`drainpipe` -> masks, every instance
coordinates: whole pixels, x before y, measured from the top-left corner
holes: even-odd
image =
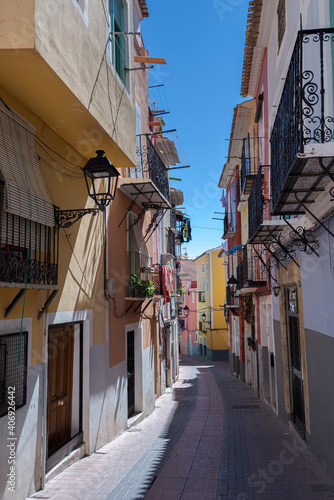
[[[43,314],[43,354],[42,358],[43,374],[43,387],[42,406],[41,445],[41,463],[40,480],[40,484],[41,490],[45,488],[46,461],[47,457],[47,412],[48,390],[48,331],[47,314]]]

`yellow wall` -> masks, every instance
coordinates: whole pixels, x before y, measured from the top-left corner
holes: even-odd
[[[212,328],[211,331],[207,322],[206,342],[209,349],[216,350],[224,350],[228,349],[228,344],[227,327],[222,306],[225,299],[225,280],[224,259],[217,257],[221,249],[211,250],[196,259],[197,271],[197,288],[202,290],[202,278],[204,275],[205,283],[205,303],[198,302],[197,308],[198,310],[198,322],[201,321],[201,316],[203,307],[205,308],[205,312],[213,310],[212,314],[210,314],[210,320]],[[199,339],[203,339],[203,334],[198,332]],[[209,292],[206,291],[207,287],[207,279],[209,282]],[[202,265],[204,262],[204,272],[202,272]],[[208,264],[208,271],[206,268]]]
[[[93,345],[105,341],[104,263],[103,258],[104,236],[104,215],[99,213],[96,217],[87,215],[69,229],[59,231],[58,276],[59,291],[46,312],[53,312],[82,310],[91,310],[93,319]],[[39,146],[37,150],[41,158],[40,165],[49,193],[54,204],[62,209],[93,207],[94,203],[88,196],[84,178],[79,167],[67,164],[65,160],[56,155],[49,150],[54,160]],[[82,157],[33,113],[19,102],[0,88],[0,95],[5,102],[17,112],[35,126],[37,136],[50,147],[66,158],[68,153],[72,151],[81,159],[81,166],[87,161]],[[43,317],[37,321],[37,315],[51,292],[44,290],[34,290],[28,289],[26,295],[24,318],[31,317],[33,333],[32,340],[32,365],[42,362],[43,336]],[[3,313],[20,289],[0,288],[0,294],[1,314],[0,319],[5,319]],[[23,298],[6,319],[20,319],[22,315]],[[62,167],[57,162],[67,165],[73,171],[70,172]],[[73,254],[65,234],[69,235],[69,241],[73,249]],[[80,173],[80,177],[71,177]]]

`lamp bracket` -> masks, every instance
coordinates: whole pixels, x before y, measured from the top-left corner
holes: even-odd
[[[81,218],[87,214],[91,214],[95,216],[102,211],[100,208],[81,209],[67,210],[60,210],[56,207],[55,214],[55,218],[57,227],[62,228],[68,228],[74,225],[74,223],[81,219]]]

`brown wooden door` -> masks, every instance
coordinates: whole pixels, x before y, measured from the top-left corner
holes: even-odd
[[[72,390],[73,380],[73,356],[74,334],[74,325],[68,325],[57,327],[50,327],[49,332],[48,361],[48,456],[52,455],[58,449],[69,441],[71,437]]]

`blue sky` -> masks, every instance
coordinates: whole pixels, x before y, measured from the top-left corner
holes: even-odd
[[[192,241],[186,245],[189,256],[194,258],[206,250],[222,244],[223,222],[212,219],[214,212],[222,212],[221,201],[221,190],[217,186],[222,169],[226,159],[234,106],[243,100],[240,93],[245,34],[249,0],[170,0],[166,2],[154,0],[147,0],[150,17],[142,22],[142,32],[145,45],[151,56],[164,57],[168,65],[156,65],[150,72],[150,86],[163,83],[169,106],[170,114],[165,116],[166,130],[176,128],[191,168],[171,171],[171,176],[181,178],[182,182],[172,181],[171,185],[184,191],[186,213],[191,217],[192,231]],[[203,227],[215,229],[198,229]]]

